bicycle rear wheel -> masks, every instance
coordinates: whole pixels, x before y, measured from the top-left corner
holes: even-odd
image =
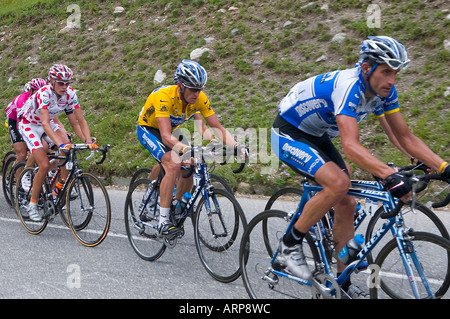
[[[149,179],[139,179],[130,187],[125,201],[124,216],[125,226],[128,238],[133,249],[137,254],[141,258],[148,261],[154,261],[161,257],[166,248],[162,238],[158,236],[157,228],[159,223],[159,212],[150,212],[146,214],[146,221],[141,220],[141,214],[147,210],[147,201],[146,194],[148,187],[151,182]]]
[[[24,228],[31,234],[36,235],[41,233],[45,228],[48,222],[47,219],[43,218],[41,222],[37,222],[30,220],[27,210],[30,201],[31,195],[31,186],[33,182],[36,171],[33,167],[28,167],[23,169],[18,178],[15,191],[15,202],[16,212]],[[45,205],[46,205],[45,197],[42,191],[37,204],[38,210],[40,215],[44,216],[44,212],[46,209]],[[31,177],[31,182],[23,182],[26,178],[27,180]]]
[[[310,286],[304,285],[287,277],[276,274],[273,270],[283,271],[280,265],[276,261],[273,265],[271,262],[273,255],[278,249],[279,242],[286,230],[290,221],[288,213],[278,210],[266,210],[257,215],[250,221],[241,241],[239,261],[242,277],[245,288],[249,296],[254,299],[284,299],[299,298],[306,299],[312,297],[312,290]],[[303,245],[303,249],[310,269],[314,268],[316,262],[321,261],[310,234],[306,234]]]
[[[105,187],[98,177],[88,172],[84,172],[71,180],[66,193],[66,205],[67,221],[72,232],[78,241],[85,246],[92,247],[99,245],[106,237],[109,230],[111,219],[111,210],[109,198],[107,191]]]
[[[380,291],[375,283],[371,289],[371,298],[378,298],[410,299],[419,298],[441,298],[448,290],[450,283],[450,241],[434,234],[423,232],[409,232],[410,238],[403,241],[402,249],[405,250],[406,256],[410,262],[413,272],[412,276],[406,274],[404,263],[400,254],[398,245],[396,239],[392,239],[380,252],[376,260],[376,264],[379,268],[379,273],[375,274],[374,280],[378,280],[383,291]],[[416,287],[419,295],[415,296],[412,289],[412,285]],[[426,279],[420,275],[419,269],[423,269],[423,275]],[[429,286],[429,291],[427,291],[426,282]]]
[[[194,237],[197,250],[201,261],[207,272],[215,279],[221,282],[231,282],[237,279],[240,275],[239,264],[239,252],[240,240],[247,224],[245,216],[240,205],[232,194],[222,189],[217,188],[207,197],[202,197],[199,202],[195,215],[194,230]]]

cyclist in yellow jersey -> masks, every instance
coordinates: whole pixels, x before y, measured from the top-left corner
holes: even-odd
[[[140,142],[164,168],[165,174],[160,185],[160,217],[158,230],[160,235],[169,235],[177,231],[169,219],[170,208],[175,182],[180,173],[182,161],[190,160],[191,150],[189,142],[179,134],[177,128],[187,120],[194,118],[198,130],[204,139],[214,141],[213,136],[202,120],[202,116],[217,136],[224,144],[242,149],[239,143],[235,142],[233,137],[220,123],[210,105],[210,101],[202,90],[207,82],[207,74],[204,68],[196,62],[184,59],[178,66],[174,76],[174,85],[161,87],[154,90],[149,96],[139,115],[137,133]],[[180,201],[182,194],[192,188],[192,177],[178,179],[176,199]],[[156,178],[158,172],[157,165],[152,171],[151,179]]]

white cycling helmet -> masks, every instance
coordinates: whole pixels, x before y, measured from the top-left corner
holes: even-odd
[[[406,69],[410,61],[408,58],[407,53],[404,47],[401,43],[394,39],[390,37],[384,36],[369,36],[368,39],[364,40],[360,53],[360,60],[364,62],[367,58],[378,64],[386,64],[390,67],[395,70],[402,69]]]
[[[201,65],[194,61],[183,59],[181,63],[178,66],[174,76],[174,83],[181,82],[185,86],[189,88],[196,89],[202,89],[206,85],[207,79],[207,73],[205,69]]]

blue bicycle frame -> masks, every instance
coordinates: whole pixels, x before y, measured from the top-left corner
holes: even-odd
[[[406,274],[410,280],[410,284],[416,298],[419,297],[416,287],[410,259],[405,252],[404,247],[404,235],[403,220],[400,213],[396,217],[390,218],[382,225],[366,243],[362,249],[358,254],[356,260],[347,266],[340,276],[336,278],[337,283],[341,286],[349,277],[365,260],[374,247],[379,243],[386,233],[390,230],[396,239],[406,272]],[[399,201],[393,198],[387,191],[383,191],[382,185],[375,181],[370,181],[352,180],[352,188],[349,188],[348,195],[376,202],[381,202],[387,211],[393,210]],[[301,214],[305,205],[312,196],[323,189],[320,185],[310,183],[306,181],[302,185],[304,190],[298,207],[293,216],[285,233],[289,233]],[[333,275],[331,267],[326,256],[325,248],[322,241],[323,237],[322,231],[324,228],[321,220],[314,226],[315,238],[315,243],[320,255],[324,269],[326,274]],[[415,265],[429,295],[434,296],[427,283],[426,277],[417,257],[413,253],[412,258],[413,265]],[[289,278],[305,285],[312,286],[311,282],[288,274],[278,270],[272,270],[276,275]],[[355,230],[369,213],[366,210],[361,210],[360,214],[355,221]],[[278,251],[273,256],[271,263],[274,264]]]

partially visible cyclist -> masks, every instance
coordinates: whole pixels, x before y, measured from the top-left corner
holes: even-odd
[[[7,125],[10,136],[11,142],[16,153],[16,160],[14,165],[20,162],[25,160],[27,156],[27,146],[22,137],[18,129],[18,110],[20,110],[26,101],[40,88],[48,84],[44,79],[38,78],[32,78],[29,82],[25,84],[25,92],[15,97],[12,101],[7,107],[5,111],[7,118]]]
[[[60,64],[56,64],[50,67],[48,74],[48,80],[49,84],[39,89],[24,105],[21,110],[21,115],[19,125],[19,130],[23,137],[39,168],[38,172],[35,176],[32,186],[30,203],[28,208],[29,218],[34,221],[40,221],[42,218],[37,209],[37,203],[42,186],[49,169],[49,160],[47,156],[47,152],[42,143],[41,138],[45,133],[50,140],[56,145],[58,145],[61,152],[67,151],[70,147],[70,141],[65,130],[58,124],[54,120],[60,113],[64,111],[68,117],[71,125],[78,137],[84,141],[92,149],[97,149],[98,147],[92,140],[88,125],[83,115],[75,90],[69,86],[73,76],[72,70],[65,65]],[[61,170],[61,179],[57,184],[53,193],[55,197],[62,187],[68,173],[67,169],[63,166]]]
[[[210,104],[209,100],[203,90],[207,81],[207,72],[201,65],[194,61],[184,59],[177,67],[174,77],[174,85],[158,87],[148,97],[139,115],[137,133],[140,142],[163,167],[165,174],[160,185],[160,215],[158,231],[160,235],[169,235],[178,231],[170,221],[170,209],[175,183],[180,174],[182,162],[191,159],[191,148],[188,140],[176,134],[178,127],[189,119],[194,118],[198,129],[204,139],[213,140],[211,133],[203,122],[203,117],[219,139],[225,144],[236,148],[245,154],[240,144],[236,142],[231,134],[220,123]],[[177,186],[176,199],[180,200],[182,195],[192,188],[192,176],[188,178],[179,178]],[[153,168],[151,178],[156,177]]]
[[[318,221],[333,207],[335,212],[335,221],[333,229],[333,236],[336,243],[336,251],[340,251],[349,240],[354,236],[353,215],[356,205],[354,198],[346,194],[350,186],[349,168],[332,142],[332,138],[340,136],[345,156],[362,169],[382,179],[385,187],[395,197],[406,200],[411,188],[406,178],[378,159],[360,143],[358,123],[369,114],[373,113],[388,125],[386,133],[394,144],[398,144],[404,153],[413,156],[444,176],[450,179],[450,166],[410,131],[400,112],[395,84],[397,73],[408,66],[409,60],[404,46],[395,39],[383,36],[375,37],[370,36],[363,43],[360,53],[360,62],[355,68],[335,71],[315,76],[296,84],[279,104],[279,113],[274,122],[272,130],[272,147],[279,158],[299,173],[313,179],[323,187],[305,206],[301,215],[290,233],[286,234],[279,243],[280,262],[286,265],[287,269],[295,275],[308,280],[311,275],[301,245],[304,236],[314,224]],[[351,297],[369,297],[349,281],[342,286]],[[339,261],[337,266],[340,273],[346,267]]]

